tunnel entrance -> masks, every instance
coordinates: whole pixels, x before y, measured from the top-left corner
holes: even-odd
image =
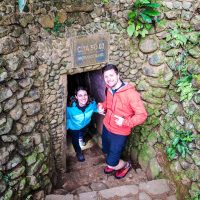
[[[82,86],[87,87],[89,94],[95,99],[97,103],[104,101],[105,97],[105,83],[102,74],[102,70],[98,66],[93,70],[80,73],[80,69],[72,71],[72,72],[62,75],[59,81],[60,86],[61,84],[62,92],[60,93],[62,96],[62,118],[63,120],[60,129],[62,130],[62,134],[60,138],[61,139],[59,144],[61,150],[55,153],[55,159],[56,163],[55,165],[57,169],[58,173],[65,173],[69,164],[67,157],[76,156],[74,149],[72,145],[71,138],[68,134],[66,128],[66,105],[68,105],[70,101],[70,97],[75,95],[75,90],[78,86]],[[94,113],[87,134],[88,134],[86,139],[88,140],[92,139],[100,148],[101,146],[101,136],[103,124],[103,120],[104,116]],[[127,147],[122,155],[125,160],[130,160],[134,161],[133,165],[138,166],[137,157],[132,160],[129,146],[131,145],[129,139],[127,142]]]
[[[64,188],[60,192],[71,192],[75,194],[78,192],[78,188],[81,188],[82,186],[87,187],[93,183],[98,183],[105,179],[105,175],[103,172],[105,165],[105,156],[102,152],[101,148],[101,136],[103,121],[104,116],[97,114],[93,114],[92,120],[86,132],[85,138],[86,146],[88,148],[83,148],[83,153],[85,158],[85,162],[78,162],[75,151],[72,145],[71,136],[67,133],[65,136],[66,141],[64,141],[66,149],[63,153],[62,156],[64,163],[65,169],[64,174],[60,175],[54,189]],[[70,101],[70,97],[75,95],[75,89],[79,86],[83,86],[87,88],[89,94],[95,99],[97,103],[104,101],[105,97],[105,83],[102,76],[102,69],[98,70],[72,74],[65,74],[63,84],[65,88],[65,95],[64,97],[66,106]],[[131,160],[129,157],[128,150],[127,149],[121,157],[126,160]],[[108,185],[120,184],[115,180],[111,179],[107,181]],[[123,180],[133,183],[136,179],[128,178]],[[132,163],[133,168],[140,168],[140,166]],[[129,176],[133,177],[134,172],[132,169],[132,174]]]
[[[87,72],[79,73],[72,75],[67,75],[67,104],[69,107],[70,99],[71,97],[75,95],[75,91],[77,87],[82,86],[87,88],[88,90],[89,95],[95,99],[97,103],[103,101],[105,97],[105,84],[102,75],[102,71],[100,70],[94,70],[96,71],[91,71]],[[86,132],[84,139],[86,143],[86,147],[84,148],[89,148],[96,144],[101,145],[101,137],[102,125],[103,117],[96,113],[94,113],[90,124]],[[73,154],[75,154],[74,150],[72,146],[71,138],[67,133],[67,150],[66,157],[70,156]]]
[[[64,74],[59,81],[62,86],[63,90],[62,96],[63,108],[63,117],[65,117],[62,124],[62,129],[63,131],[61,143],[62,143],[60,157],[55,157],[55,159],[61,158],[62,164],[62,168],[61,174],[58,170],[58,175],[54,185],[55,189],[61,187],[65,188],[70,191],[78,186],[85,185],[85,182],[87,182],[88,177],[95,181],[96,179],[97,183],[101,177],[102,173],[102,169],[105,164],[105,157],[102,152],[100,147],[102,141],[101,136],[103,121],[104,116],[97,114],[93,114],[92,120],[88,129],[86,133],[86,143],[87,148],[82,150],[85,157],[86,162],[78,162],[75,151],[72,145],[71,136],[66,132],[66,105],[68,105],[71,96],[74,96],[75,90],[78,86],[82,86],[87,87],[89,94],[95,99],[97,103],[104,101],[105,97],[105,83],[102,74],[102,70],[98,68],[98,69],[91,71],[84,72],[80,73],[80,69],[76,72],[74,69],[73,74]],[[130,155],[129,148],[126,148],[122,156],[123,160],[131,160],[133,168],[141,168],[137,163],[133,163]],[[91,146],[89,141],[94,142]],[[131,145],[127,143],[127,147]],[[55,166],[60,167],[59,164]],[[61,179],[58,177],[62,177]]]
[[[67,88],[68,92],[68,99],[67,99],[68,101],[70,97],[74,95],[74,93],[75,89],[79,86],[83,86],[87,88],[91,96],[94,97],[97,102],[102,101],[104,100],[105,90],[105,84],[102,75],[102,71],[100,70],[94,70],[96,71],[91,71],[82,73],[78,73],[73,75],[69,75],[67,76],[68,82]]]

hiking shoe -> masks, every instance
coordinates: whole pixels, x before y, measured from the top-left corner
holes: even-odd
[[[132,167],[130,162],[127,162],[123,168],[116,171],[115,176],[115,178],[120,179],[125,177],[128,172],[129,172]]]
[[[80,139],[79,137],[79,143],[80,147],[84,147],[86,144],[81,137]]]
[[[104,168],[104,173],[106,174],[110,174],[114,172],[115,170],[107,166]]]
[[[85,158],[83,154],[81,153],[77,153],[76,156],[78,161],[80,162],[84,162],[85,160]]]

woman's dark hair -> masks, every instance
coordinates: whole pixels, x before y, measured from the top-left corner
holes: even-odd
[[[107,64],[102,68],[102,72],[104,75],[104,72],[112,69],[116,72],[117,75],[119,73],[117,68],[116,65],[111,64]]]
[[[87,92],[88,96],[88,101],[86,105],[89,105],[90,102],[95,101],[93,100],[95,99],[90,96],[87,88],[82,86],[78,86],[75,90],[74,94],[75,95],[70,98],[69,106],[73,106],[71,105],[75,102],[77,105],[78,103],[78,101],[75,96],[77,96],[78,92],[78,91],[83,90]]]

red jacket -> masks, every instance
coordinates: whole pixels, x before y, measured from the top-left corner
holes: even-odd
[[[106,114],[103,122],[107,129],[111,132],[115,134],[124,135],[129,135],[131,131],[131,128],[143,123],[146,119],[147,117],[147,113],[145,109],[139,93],[135,90],[134,86],[131,85],[126,83],[126,84],[116,91],[114,95],[113,94],[111,89],[108,89],[107,92],[106,98],[102,105],[105,110],[106,110]],[[124,120],[122,126],[118,126],[115,122],[116,117],[113,115],[117,115],[124,118]]]

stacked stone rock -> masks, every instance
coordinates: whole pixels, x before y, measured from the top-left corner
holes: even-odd
[[[167,116],[169,122],[173,122],[179,127],[200,134],[200,115],[199,111],[200,105],[200,95],[196,94],[191,101],[182,104],[179,100],[179,95],[176,91],[175,81],[177,79],[172,57],[180,53],[180,49],[172,49],[165,39],[169,29],[173,28],[176,22],[182,20],[185,28],[193,27],[191,40],[195,43],[200,29],[200,15],[196,12],[199,8],[198,2],[189,0],[185,1],[166,0],[162,2],[164,11],[162,15],[167,21],[166,27],[157,28],[144,39],[129,38],[126,33],[127,21],[127,14],[131,8],[132,0],[110,0],[109,4],[103,6],[100,0],[87,1],[82,5],[77,1],[64,1],[54,4],[50,1],[35,1],[28,4],[29,12],[19,14],[15,0],[9,1],[5,0],[0,2],[0,97],[0,193],[8,199],[26,197],[33,194],[35,199],[39,199],[52,188],[49,177],[52,177],[52,172],[63,170],[63,141],[64,135],[63,126],[65,122],[63,105],[66,100],[66,94],[62,80],[63,75],[78,73],[100,69],[103,65],[97,65],[74,69],[71,63],[69,38],[74,36],[91,34],[103,30],[110,33],[110,62],[118,65],[123,79],[133,82],[141,94],[149,113],[148,121],[139,129],[135,129],[130,141],[132,159],[138,159],[140,164],[146,171],[150,178],[155,178],[161,173],[179,174],[179,178],[184,186],[191,187],[190,194],[193,198],[199,186],[199,165],[200,143],[197,138],[192,145],[193,151],[192,155],[187,155],[186,159],[177,159],[171,162],[168,170],[164,167],[166,162],[164,151],[160,146],[166,146],[170,141],[171,135],[163,129],[165,122],[163,118]],[[188,69],[190,73],[200,75],[199,65],[200,53],[199,46],[189,51],[191,64]],[[46,30],[53,29],[55,15],[59,15],[60,24],[65,22],[66,27],[57,33]],[[190,120],[186,115],[188,109],[196,111]],[[197,80],[192,84],[199,90],[199,84]],[[176,113],[177,118],[173,119]]]
[[[132,143],[136,144],[132,150],[132,155],[133,159],[139,158],[138,159],[143,168],[147,170],[149,177],[156,177],[162,172],[169,174],[180,183],[187,187],[191,187],[190,191],[190,195],[194,198],[198,191],[199,185],[198,179],[199,175],[199,152],[199,138],[196,139],[193,144],[191,144],[193,150],[191,154],[187,155],[185,159],[181,158],[174,160],[168,164],[164,154],[166,145],[168,145],[173,137],[172,133],[164,131],[163,127],[168,124],[175,124],[177,128],[187,130],[192,130],[194,134],[199,134],[199,124],[200,120],[199,115],[199,101],[198,103],[199,93],[195,94],[192,100],[187,103],[180,103],[179,94],[175,91],[177,90],[175,82],[177,79],[175,68],[174,69],[175,63],[171,64],[171,61],[180,53],[181,49],[174,49],[170,47],[170,43],[166,43],[165,39],[169,29],[173,29],[174,25],[178,20],[182,19],[185,28],[192,27],[194,31],[190,33],[192,36],[190,42],[194,43],[198,43],[199,22],[196,22],[200,15],[192,15],[195,11],[196,5],[189,2],[172,1],[168,2],[167,1],[163,3],[167,8],[164,13],[169,22],[166,28],[161,30],[156,30],[156,33],[141,40],[139,45],[140,51],[148,55],[146,60],[147,62],[143,64],[142,69],[143,78],[139,82],[137,86],[138,90],[140,90],[142,98],[147,102],[147,106],[149,113],[149,118],[145,125],[141,128],[139,137],[134,135],[132,137]],[[199,67],[195,66],[199,59],[200,51],[199,47],[195,46],[194,51],[190,51],[187,59],[191,61],[188,70],[191,74],[199,75]],[[186,114],[188,110],[193,111],[193,115],[191,119],[188,118]],[[198,84],[192,84],[198,91],[199,89]],[[171,168],[167,170],[167,164]],[[175,177],[172,173],[178,174]],[[150,42],[154,40],[153,44]],[[138,132],[136,130],[132,132]]]
[[[38,78],[38,60],[35,56],[37,48],[34,44],[36,40],[37,28],[31,29],[34,25],[33,14],[20,15],[16,11],[15,1],[1,1],[0,4],[1,9],[0,14],[0,73],[0,193],[1,199],[24,199],[36,190],[39,191],[35,196],[44,196],[44,190],[51,191],[51,183],[49,174],[50,142],[49,134],[42,125],[43,119],[41,96],[41,82]]]

